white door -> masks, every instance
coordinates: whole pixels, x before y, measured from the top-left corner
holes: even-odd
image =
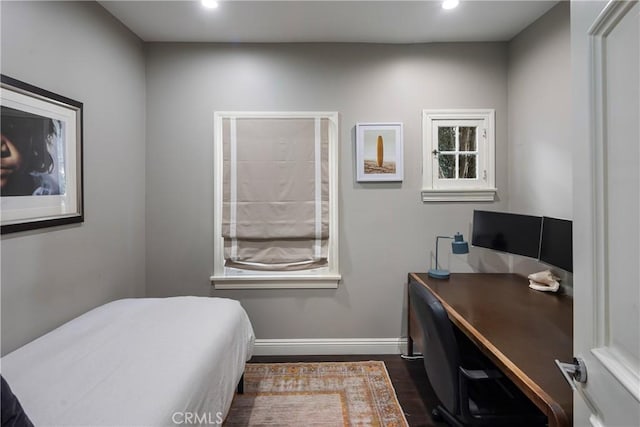
[[[577,389],[574,395],[574,426],[640,426],[640,129],[640,31],[640,7],[637,1],[630,2],[573,1],[571,6],[573,135],[575,147],[573,161],[574,199],[574,354],[586,363],[587,378],[585,383],[576,383]]]

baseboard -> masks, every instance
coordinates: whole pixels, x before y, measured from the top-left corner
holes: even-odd
[[[400,354],[404,353],[407,347],[407,338],[365,338],[363,339],[255,339],[254,355],[259,356],[313,355],[341,355],[364,354]]]

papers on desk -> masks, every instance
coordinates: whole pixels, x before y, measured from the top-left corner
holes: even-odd
[[[559,278],[553,275],[550,270],[547,270],[531,274],[528,276],[529,282],[529,287],[535,290],[546,292],[557,292],[559,288]]]

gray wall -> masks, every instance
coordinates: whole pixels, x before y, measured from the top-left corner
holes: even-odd
[[[428,270],[436,235],[460,231],[468,235],[474,207],[504,209],[507,177],[507,44],[474,44],[386,45],[332,44],[264,45],[150,44],[147,50],[147,295],[152,296],[191,294],[238,298],[250,315],[258,338],[400,338],[406,302],[404,296],[407,272]],[[209,282],[213,267],[212,200],[213,114],[215,110],[328,110],[340,112],[340,263],[343,279],[337,290],[283,290],[213,291]],[[483,204],[463,203],[423,204],[420,199],[421,181],[421,111],[425,108],[496,108],[497,142],[497,180],[500,202]],[[356,122],[397,121],[404,123],[405,155],[405,180],[400,184],[360,184],[355,182],[353,133]],[[465,257],[451,258],[452,271],[471,271]]]
[[[561,2],[513,39],[509,44],[508,76],[509,194],[508,206],[511,211],[535,215],[543,215],[568,219],[572,219],[572,163],[571,108],[570,17],[569,2]]]
[[[85,224],[2,236],[2,350],[3,354],[98,304],[125,296],[212,295],[239,298],[250,314],[259,338],[389,338],[401,336],[406,307],[404,292],[407,272],[429,269],[436,235],[461,231],[469,236],[473,208],[526,211],[543,206],[547,215],[570,217],[570,189],[554,186],[571,175],[570,169],[552,168],[553,181],[540,180],[533,167],[509,167],[529,155],[545,156],[551,146],[557,158],[565,157],[569,142],[562,124],[568,112],[568,59],[560,53],[568,41],[563,22],[567,15],[561,5],[510,43],[403,45],[314,44],[274,45],[148,44],[144,59],[143,44],[95,4],[82,2],[2,3],[2,72],[85,103]],[[335,110],[341,114],[340,178],[341,264],[343,279],[337,290],[213,291],[208,279],[212,271],[212,206],[213,112],[217,110]],[[494,203],[447,203],[425,204],[421,202],[421,110],[425,108],[496,108],[498,201]],[[359,184],[355,182],[353,133],[356,122],[399,121],[405,125],[405,178],[401,184]],[[473,248],[469,257],[444,257],[453,271],[489,270],[507,271],[513,268],[505,258]],[[532,198],[521,196],[531,189]]]
[[[86,2],[1,2],[1,72],[7,75],[84,103],[84,190],[86,219],[83,224],[1,236],[1,316],[2,354],[6,353],[93,307],[117,298],[144,295],[145,273],[145,127],[145,72],[143,45],[97,4]]]
[[[569,219],[573,218],[572,202],[573,198],[571,116],[571,79],[570,14],[569,2],[561,2],[509,42],[508,55],[508,191],[508,211],[513,212]],[[551,267],[531,259],[513,255],[510,260],[510,270],[525,276]],[[566,292],[572,292],[572,275],[555,268],[551,269],[563,279],[561,283]]]

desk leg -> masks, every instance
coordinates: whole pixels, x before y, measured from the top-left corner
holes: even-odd
[[[407,319],[406,317],[407,325],[407,357],[414,357],[414,341],[412,335],[413,332],[411,328],[412,319],[411,312],[412,311],[409,290],[409,284],[411,283],[411,279],[410,274],[407,281],[406,293],[407,297]]]

